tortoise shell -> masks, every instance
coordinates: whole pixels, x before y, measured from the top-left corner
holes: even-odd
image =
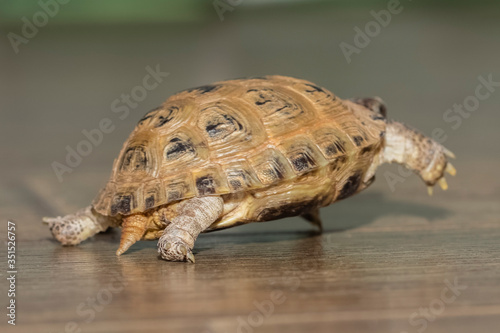
[[[120,155],[115,161],[110,179],[93,202],[94,209],[101,214],[111,216],[119,214],[126,215],[147,210],[173,202],[197,196],[220,195],[261,189],[291,180],[330,164],[339,162],[379,147],[384,126],[380,116],[356,104],[340,99],[327,90],[304,80],[280,76],[268,76],[259,78],[228,80],[183,91],[172,96],[161,106],[149,112],[141,119],[123,146]]]

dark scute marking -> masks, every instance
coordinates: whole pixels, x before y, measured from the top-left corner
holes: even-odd
[[[345,145],[344,147],[345,142],[341,141],[337,141],[336,140],[335,145],[338,151],[342,152],[340,153],[344,153],[346,152]]]
[[[262,166],[261,173],[267,178],[266,182],[273,183],[274,183],[285,178],[286,168],[283,164],[278,157],[272,157]]]
[[[169,160],[174,159],[185,153],[189,152],[194,154],[195,150],[193,146],[190,142],[182,140],[181,139],[176,137],[170,140],[169,147],[166,152],[166,158]]]
[[[285,167],[278,158],[274,158],[273,161],[273,163],[271,163],[272,167],[272,171],[271,169],[270,171],[275,174],[277,178],[281,180],[285,178]]]
[[[223,114],[224,122],[215,123],[209,124],[205,127],[206,132],[208,133],[211,138],[217,137],[226,132],[228,130],[224,128],[223,125],[231,125],[237,130],[242,130],[243,128],[242,124],[233,117],[229,115],[225,114]],[[229,132],[228,135],[232,133],[233,132]]]
[[[376,121],[379,120],[385,120],[387,119],[383,116],[379,114],[373,114],[369,117],[371,117],[371,119]]]
[[[181,199],[182,197],[182,193],[174,190],[175,191],[169,191],[167,197],[168,195],[168,202],[176,201]]]
[[[152,195],[147,198],[146,197],[145,204],[145,208],[148,209],[152,208],[153,207],[155,203],[155,199],[153,195]]]
[[[131,201],[132,199],[130,195],[120,195],[116,197],[115,198],[113,205],[112,203],[111,210],[111,214],[114,215],[119,213],[125,215],[129,214],[131,210]]]
[[[248,184],[248,178],[247,173],[241,170],[234,170],[230,172],[227,174],[229,181],[230,184],[233,188],[238,189],[243,188],[243,184]]]
[[[373,146],[370,146],[363,148],[360,153],[362,155],[363,155],[373,150],[374,148]]]
[[[356,146],[360,146],[361,144],[364,140],[365,139],[361,136],[354,136],[353,139],[356,145]]]
[[[218,127],[223,124],[219,123],[216,123],[218,124],[211,124],[207,125],[205,129],[209,135],[211,137],[217,136],[216,135],[218,131],[217,128]]]
[[[247,94],[249,92],[259,92],[259,100],[255,101],[255,105],[260,106],[261,106],[267,103],[272,102],[272,99],[266,99],[269,97],[267,97],[262,93],[264,92],[268,92],[272,94],[272,97],[276,96],[274,95],[275,93],[273,89],[266,88],[258,90],[259,89],[251,89],[247,90]]]
[[[263,101],[257,101],[254,103],[258,106],[264,105],[265,104],[269,102],[271,102],[271,100],[265,100]],[[262,95],[258,96],[261,98],[266,98]]]
[[[136,147],[131,147],[127,149],[124,156],[124,160],[122,161],[121,170],[127,169],[129,171],[141,170],[145,170],[147,166],[147,162],[148,162],[145,150],[141,145]]]
[[[187,89],[186,92],[193,92],[195,91],[201,93],[199,94],[203,94],[215,91],[219,89],[220,87],[220,85],[202,85],[204,86],[194,87],[196,88]]]
[[[175,111],[177,111],[180,109],[177,107],[169,107],[168,110],[169,114],[166,116],[159,116],[158,119],[157,123],[155,125],[156,128],[160,127],[171,121],[174,117],[175,113]]]
[[[325,151],[328,156],[335,155],[337,153],[337,149],[335,144],[329,144],[325,149]]]
[[[215,186],[216,188],[214,179],[210,176],[204,176],[196,179],[196,186],[198,190],[200,195],[215,194],[216,191]]]
[[[288,105],[286,105],[282,107],[275,110],[275,113],[280,112],[284,109],[290,106]]]
[[[124,156],[124,160],[122,162],[122,168],[123,170],[126,166],[130,165],[132,158],[132,154],[131,150],[134,150],[130,148],[128,148]]]
[[[158,111],[162,109],[162,107],[158,107],[154,109],[153,109],[145,114],[139,121],[138,124],[140,125],[145,121],[148,119],[152,118]]]
[[[315,85],[310,84],[306,84],[306,86],[308,86],[312,88],[312,90],[307,90],[305,91],[309,93],[320,92],[325,93],[325,92],[322,88]]]
[[[269,221],[287,217],[291,217],[300,215],[305,212],[313,209],[317,207],[314,200],[309,201],[288,203],[280,206],[264,208],[258,215],[257,221]]]
[[[342,166],[342,165],[346,163],[347,159],[345,156],[339,156],[332,162],[330,166],[331,172],[335,172],[339,170]]]
[[[155,125],[155,127],[160,127],[169,122],[172,118],[160,116],[158,117],[158,121]]]
[[[316,165],[315,161],[306,153],[301,153],[297,156],[294,156],[291,160],[293,166],[295,170],[300,171],[298,172],[309,170],[315,167]]]
[[[353,175],[349,177],[341,190],[337,200],[340,200],[348,197],[354,194],[357,190],[360,184],[362,176],[362,173],[359,171]]]
[[[236,179],[231,179],[229,182],[231,187],[235,189],[241,189],[243,186],[240,180]]]
[[[329,156],[331,156],[337,154],[338,152],[345,153],[345,151],[344,142],[340,141],[335,141],[327,146],[325,149],[326,154]]]

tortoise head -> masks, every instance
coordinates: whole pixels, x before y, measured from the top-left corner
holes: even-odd
[[[385,104],[381,98],[379,97],[371,97],[369,98],[354,98],[350,99],[351,101],[355,103],[363,106],[374,112],[375,112],[381,115],[385,118],[386,118],[386,108]]]

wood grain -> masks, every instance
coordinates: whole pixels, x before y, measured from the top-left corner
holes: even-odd
[[[481,203],[473,204],[458,187],[467,181],[457,177],[447,193],[438,193],[434,200],[425,196],[425,186],[411,180],[417,195],[382,193],[386,184],[380,182],[374,189],[321,211],[327,228],[322,235],[315,234],[307,223],[297,218],[250,225],[200,236],[194,250],[197,260],[194,265],[161,261],[156,254],[156,242],[139,242],[125,255],[117,258],[114,253],[121,237],[118,230],[101,234],[77,247],[61,247],[36,218],[49,210],[33,205],[31,211],[21,214],[12,207],[6,212],[16,218],[19,227],[18,326],[16,331],[32,332],[44,327],[43,332],[63,332],[66,324],[74,320],[84,332],[237,332],[241,320],[252,323],[255,332],[302,331],[333,331],[414,332],[424,324],[412,326],[409,321],[413,313],[419,313],[419,309],[434,305],[438,312],[443,291],[449,283],[456,283],[464,289],[433,321],[428,320],[429,332],[469,332],[480,324],[484,332],[493,332],[500,321],[500,247],[499,208],[495,201],[499,196],[481,196]],[[109,305],[97,303],[95,311],[85,304],[90,296],[106,303],[110,294]],[[259,304],[271,314],[267,317],[257,314]],[[36,189],[19,195],[37,197]],[[31,190],[27,182],[25,191]],[[83,184],[89,177],[82,177]]]

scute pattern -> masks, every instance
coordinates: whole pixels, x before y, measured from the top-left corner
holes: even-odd
[[[120,167],[120,172],[132,172],[141,170],[144,171],[148,171],[148,158],[146,152],[146,148],[143,146],[136,146],[134,147],[128,147],[124,153]]]
[[[248,89],[243,98],[247,101],[254,104],[259,110],[265,126],[271,137],[277,137],[308,124],[315,120],[314,108],[300,103],[298,97],[294,91],[284,89],[284,87],[271,88],[265,87],[255,87],[257,88]]]
[[[168,203],[196,196],[217,195],[262,189],[284,182],[289,182],[298,177],[303,177],[322,168],[335,172],[340,183],[349,184],[348,188],[337,188],[339,196],[348,194],[359,186],[358,176],[345,166],[349,162],[361,171],[369,162],[383,138],[383,123],[372,119],[372,114],[369,110],[340,99],[327,90],[307,81],[279,76],[224,81],[183,91],[171,97],[161,106],[147,113],[140,121],[124,145],[119,157],[115,161],[110,181],[93,202],[94,208],[103,215],[128,214],[145,211]]]
[[[138,125],[140,127],[149,127],[158,128],[166,126],[172,127],[182,122],[186,118],[180,113],[185,113],[190,110],[187,106],[183,108],[181,105],[178,105],[171,103],[162,106],[154,109],[148,112],[144,117],[139,120]]]
[[[195,180],[197,195],[201,196],[217,194],[226,194],[230,192],[227,183],[227,179],[219,166],[215,165],[214,166],[210,166],[200,170],[193,171],[193,175]]]
[[[183,171],[189,166],[207,163],[209,154],[207,145],[200,133],[188,127],[181,127],[178,129],[160,139],[160,151],[163,151],[162,156],[162,164],[161,166],[162,174],[171,174],[175,172]]]
[[[180,200],[187,197],[192,197],[196,195],[196,191],[193,180],[191,172],[186,172],[176,175],[172,175],[167,178],[163,179],[163,189],[165,193],[166,202],[171,202],[175,201]]]
[[[286,158],[276,149],[272,148],[269,148],[261,152],[258,152],[253,156],[249,158],[250,163],[260,181],[265,185],[271,185],[283,180],[292,178],[295,176]]]
[[[352,144],[345,134],[340,131],[339,129],[330,127],[322,127],[312,133],[314,140],[319,147],[324,156],[330,161],[346,154],[349,150],[353,148]]]
[[[225,171],[228,182],[229,187],[232,192],[237,192],[245,190],[254,189],[260,188],[264,186],[259,179],[250,165],[246,160],[234,162],[225,166]]]
[[[234,155],[235,153],[257,147],[265,142],[267,138],[264,126],[256,116],[249,110],[243,107],[227,102],[223,103],[217,102],[203,108],[200,112],[197,123],[198,129],[203,134],[209,148],[212,159],[218,159],[228,155]]]
[[[321,153],[317,146],[306,136],[297,136],[285,141],[280,145],[280,149],[286,157],[297,174],[302,174],[324,166],[329,163]]]

